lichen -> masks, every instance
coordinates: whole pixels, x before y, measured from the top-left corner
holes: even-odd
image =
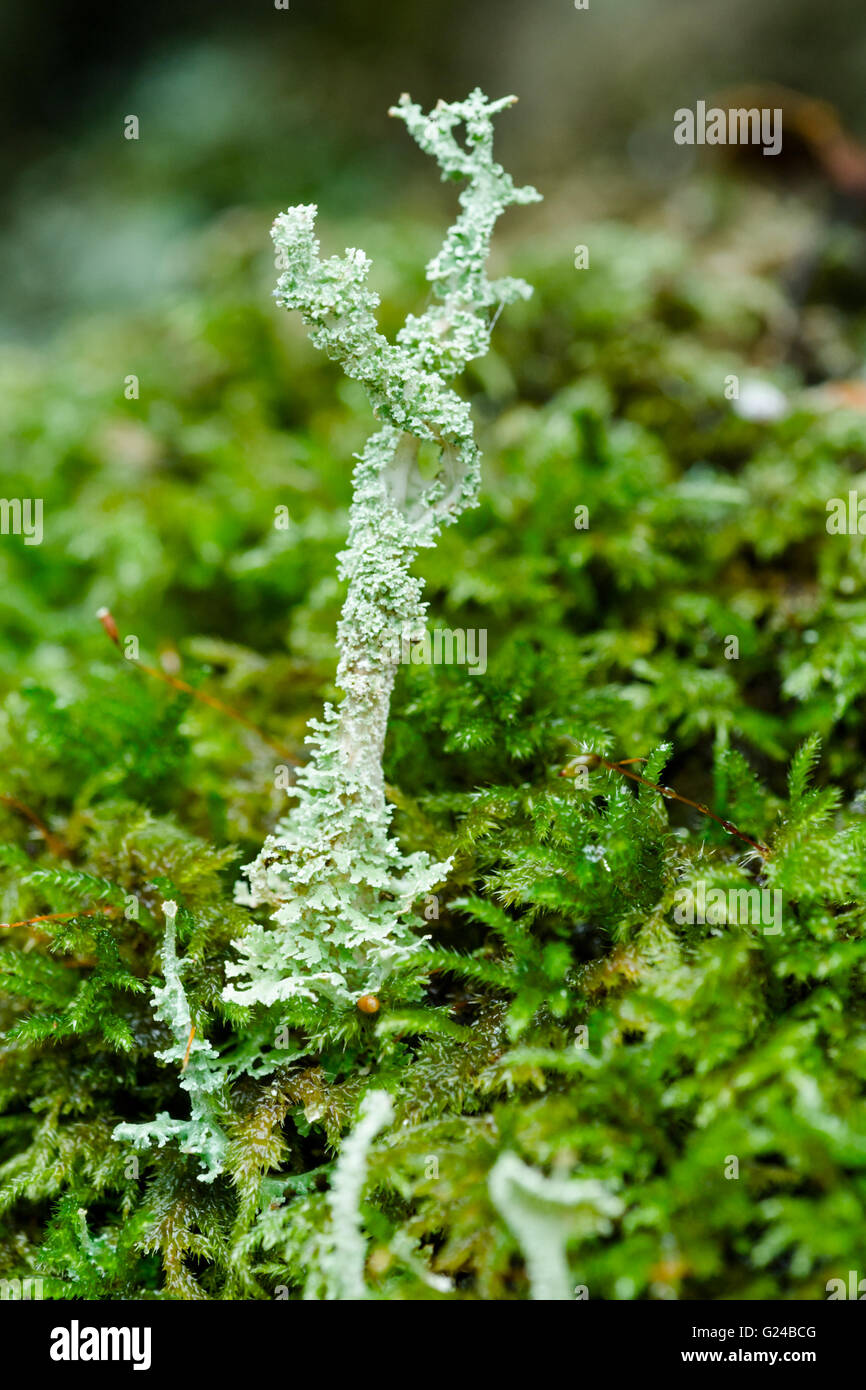
[[[573,1297],[565,1249],[569,1237],[608,1234],[613,1219],[623,1213],[623,1202],[609,1186],[598,1179],[549,1177],[523,1163],[515,1154],[506,1152],[500,1155],[489,1176],[489,1191],[494,1204],[519,1241],[525,1258],[533,1301],[562,1301]]]
[[[362,385],[382,425],[357,458],[347,546],[339,557],[339,577],[349,586],[338,629],[340,704],[310,724],[310,759],[296,779],[297,803],[244,872],[249,882],[238,890],[242,903],[272,906],[274,928],[254,927],[236,944],[240,960],[227,966],[226,1002],[270,1005],[304,1000],[350,1007],[366,993],[378,991],[424,947],[413,928],[412,905],[444,879],[450,866],[423,853],[404,855],[390,833],[390,809],[385,801],[382,757],[397,662],[392,636],[423,625],[422,583],[409,569],[419,550],[433,545],[441,529],[477,502],[481,466],[468,404],[447,384],[469,361],[487,352],[494,315],[502,305],[530,295],[530,287],[518,279],[487,280],[485,265],[495,221],[510,203],[528,203],[540,197],[532,187],[517,187],[493,157],[493,117],[515,99],[489,102],[478,89],[465,102],[441,103],[427,116],[405,94],[391,113],[403,121],[421,148],[436,157],[444,179],[466,179],[459,216],[427,269],[432,303],[421,316],[409,316],[393,344],[378,331],[375,314],[379,298],[366,285],[370,261],[361,249],[322,260],[314,232],[316,207],[298,205],[276,219],[272,234],[286,266],[274,295],[283,307],[300,312],[314,343]],[[426,480],[417,466],[421,444],[439,448],[438,470]],[[453,132],[464,124],[465,145]]]
[[[357,1124],[344,1142],[334,1172],[329,1198],[331,1222],[323,1264],[331,1296],[338,1299],[359,1300],[368,1297],[364,1274],[366,1244],[363,1233],[360,1205],[367,1172],[367,1162],[370,1146],[380,1131],[392,1121],[394,1112],[390,1096],[385,1091],[370,1091],[362,1101]]]
[[[170,1027],[173,1037],[172,1045],[154,1054],[160,1062],[178,1064],[181,1070],[180,1087],[191,1095],[191,1114],[188,1120],[175,1119],[163,1110],[151,1121],[137,1124],[121,1122],[113,1131],[114,1140],[131,1142],[135,1148],[162,1147],[171,1140],[176,1142],[181,1152],[198,1156],[204,1169],[198,1176],[200,1181],[211,1183],[222,1171],[227,1139],[217,1120],[215,1096],[225,1081],[225,1068],[220,1065],[219,1055],[210,1043],[193,1032],[190,1011],[181,976],[182,966],[176,951],[176,902],[164,901],[163,908],[166,923],[161,955],[165,984],[153,990],[152,1005],[155,1017]]]

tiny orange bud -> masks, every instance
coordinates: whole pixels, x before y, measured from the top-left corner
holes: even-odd
[[[371,994],[365,994],[358,999],[357,1004],[358,1009],[364,1013],[369,1014],[374,1014],[379,1011],[380,1005],[378,998]]]
[[[119,632],[116,623],[109,609],[105,607],[101,607],[97,612],[96,616],[102,625],[106,633],[112,642],[119,646]]]

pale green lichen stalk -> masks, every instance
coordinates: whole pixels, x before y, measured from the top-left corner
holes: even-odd
[[[518,279],[487,280],[485,266],[494,224],[507,205],[538,200],[536,189],[516,186],[493,156],[493,117],[515,101],[510,97],[489,103],[478,89],[465,102],[441,103],[427,116],[405,94],[391,113],[403,121],[421,149],[437,158],[444,179],[466,180],[459,217],[427,269],[432,304],[420,317],[410,316],[392,344],[378,330],[375,313],[379,298],[366,284],[370,261],[360,249],[322,260],[314,230],[316,207],[298,205],[276,219],[272,234],[287,267],[274,294],[281,305],[301,313],[313,342],[362,384],[381,424],[356,462],[348,544],[338,559],[348,592],[338,630],[338,683],[344,699],[311,726],[311,759],[297,776],[297,804],[245,871],[250,885],[239,894],[249,905],[271,905],[275,929],[253,928],[237,945],[240,961],[226,969],[235,980],[225,991],[227,1001],[245,1004],[327,1000],[350,1008],[364,992],[376,992],[399,967],[414,958],[421,943],[412,930],[411,906],[443,879],[450,865],[431,862],[424,853],[404,856],[389,833],[390,811],[385,802],[382,757],[397,660],[393,633],[421,629],[426,611],[421,581],[409,573],[418,549],[433,546],[440,529],[476,503],[481,468],[468,404],[446,384],[471,360],[487,352],[494,317],[502,305],[530,295],[530,287]],[[417,459],[422,444],[439,452],[434,477],[423,477]]]
[[[609,1185],[600,1180],[547,1176],[523,1163],[514,1153],[502,1153],[489,1174],[488,1185],[492,1201],[520,1243],[525,1258],[532,1300],[541,1301],[564,1301],[573,1297],[565,1246],[570,1238],[610,1234],[613,1219],[623,1214],[624,1204]]]
[[[329,1198],[331,1221],[326,1252],[322,1261],[330,1297],[343,1300],[362,1300],[368,1296],[364,1275],[366,1248],[362,1227],[361,1203],[370,1147],[379,1132],[392,1121],[394,1112],[390,1096],[385,1091],[371,1091],[362,1100],[357,1124],[344,1143],[334,1173]]]
[[[161,955],[165,983],[152,992],[152,1005],[155,1016],[169,1027],[173,1036],[172,1045],[155,1055],[158,1061],[177,1064],[181,1070],[180,1086],[190,1094],[191,1114],[188,1120],[173,1118],[163,1111],[152,1121],[139,1124],[123,1123],[116,1126],[112,1137],[118,1141],[130,1141],[136,1148],[162,1147],[170,1140],[176,1141],[181,1152],[196,1155],[205,1170],[197,1176],[204,1182],[212,1182],[222,1171],[227,1139],[216,1118],[216,1094],[224,1083],[225,1073],[217,1052],[205,1039],[191,1034],[192,1024],[188,1003],[181,979],[182,965],[176,954],[176,902],[164,901],[163,908],[166,924]]]

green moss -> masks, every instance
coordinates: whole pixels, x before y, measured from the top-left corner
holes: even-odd
[[[288,776],[308,724],[336,694],[336,628],[344,595],[333,566],[348,531],[349,459],[370,433],[365,398],[266,305],[272,265],[253,224],[231,259],[217,236],[203,240],[200,263],[220,272],[164,316],[77,324],[53,349],[0,366],[7,494],[44,497],[45,543],[1,545],[0,914],[5,922],[65,914],[1,931],[0,1274],[44,1273],[52,1297],[293,1298],[328,1295],[335,1171],[369,1092],[389,1095],[395,1119],[370,1140],[357,1199],[368,1293],[386,1299],[528,1299],[535,1240],[495,1199],[504,1155],[560,1194],[613,1193],[621,1207],[590,1223],[575,1196],[563,1256],[569,1282],[597,1298],[824,1298],[827,1280],[858,1268],[866,1192],[862,706],[866,685],[863,537],[828,534],[825,503],[864,485],[866,416],[823,408],[792,367],[775,375],[791,410],[765,424],[740,418],[723,395],[726,375],[759,375],[785,295],[766,273],[708,276],[702,246],[624,226],[581,229],[592,267],[577,273],[559,241],[540,241],[517,267],[537,290],[497,322],[491,353],[464,374],[485,462],[479,504],[412,563],[436,625],[488,632],[484,678],[458,665],[399,665],[383,768],[399,853],[452,861],[446,883],[414,904],[410,936],[431,935],[433,952],[377,1014],[307,999],[295,1016],[278,1003],[249,1012],[223,994],[234,942],[266,923],[232,896],[239,869],[295,804]],[[177,902],[177,958],[189,1020],[227,1081],[213,1096],[224,1170],[203,1184],[201,1163],[175,1141],[193,1115],[179,1073],[188,1040],[150,1005],[164,985],[162,902]],[[584,782],[557,774],[584,747],[607,758],[652,757],[645,770],[771,847],[765,860],[709,819],[599,766]],[[755,890],[781,894],[781,932],[768,921],[678,920],[678,894]],[[92,618],[105,603],[142,652],[244,716],[245,724],[124,662]],[[165,1114],[174,1134],[163,1147],[137,1148],[112,1136]],[[417,301],[417,283],[402,282],[385,308],[389,331]],[[431,246],[430,228],[405,225],[396,262]],[[854,314],[834,318],[839,341],[855,351],[864,325]],[[117,363],[135,362],[141,399],[125,401]]]

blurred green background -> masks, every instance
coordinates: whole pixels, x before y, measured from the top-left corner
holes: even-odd
[[[443,0],[434,6],[395,0],[365,6],[345,0],[291,0],[290,10],[276,10],[271,0],[156,0],[146,5],[19,3],[6,3],[0,17],[0,81],[3,297],[0,327],[5,334],[42,337],[71,311],[145,307],[189,286],[198,262],[193,233],[217,220],[254,208],[265,237],[272,213],[296,201],[319,201],[331,218],[390,219],[418,206],[440,217],[452,204],[434,189],[422,156],[385,115],[403,89],[424,104],[460,97],[477,84],[492,96],[515,92],[521,105],[501,123],[501,157],[521,180],[534,179],[549,199],[518,231],[523,240],[551,222],[568,242],[573,226],[594,212],[617,210],[623,199],[668,197],[694,173],[693,152],[672,145],[672,111],[743,81],[776,82],[833,102],[853,133],[866,134],[862,93],[866,54],[866,15],[856,0],[832,0],[817,7],[809,0],[729,0],[690,4],[682,0],[592,0],[587,11],[575,11],[571,0]],[[142,133],[138,143],[122,140],[123,116],[138,114]]]

